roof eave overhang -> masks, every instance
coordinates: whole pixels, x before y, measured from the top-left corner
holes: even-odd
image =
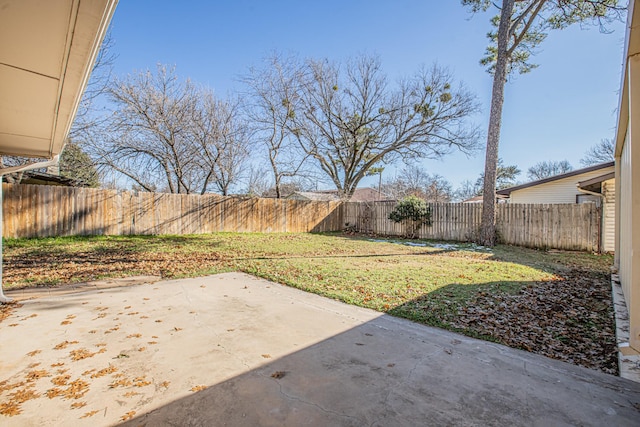
[[[54,2],[45,2],[30,0],[9,0],[4,2],[3,11],[0,15],[0,39],[12,41],[0,45],[0,155],[51,158],[61,153],[67,138],[107,29],[118,0],[58,0]]]

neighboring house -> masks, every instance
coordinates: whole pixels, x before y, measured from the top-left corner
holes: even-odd
[[[78,187],[88,187],[88,185],[83,181],[75,179],[44,172],[32,171],[27,171],[9,175],[5,175],[2,177],[4,182],[20,184],[41,185],[63,186]]]
[[[336,201],[340,200],[339,193],[337,190],[322,190],[324,191],[306,192],[296,191],[286,197],[287,199],[313,201]],[[357,188],[350,200],[353,202],[368,202],[388,200],[385,194],[380,192],[376,189],[366,187],[364,188]]]
[[[622,70],[615,151],[616,165],[616,191],[618,202],[618,208],[616,214],[616,236],[615,265],[618,269],[619,278],[629,314],[629,347],[640,353],[640,27],[640,0],[631,0],[629,4],[624,60]]]
[[[602,208],[601,250],[612,253],[615,249],[615,170],[614,161],[579,169],[566,173],[500,190],[496,192],[498,196],[508,197],[510,203],[539,204],[582,203],[593,202]]]
[[[466,203],[479,204],[483,203],[483,196],[481,195],[477,196],[476,196],[463,200],[462,203]]]
[[[460,203],[480,204],[484,203],[483,202],[483,197],[482,195],[478,195],[464,200]],[[499,203],[506,203],[507,199],[503,196],[497,196],[496,198],[496,202]]]

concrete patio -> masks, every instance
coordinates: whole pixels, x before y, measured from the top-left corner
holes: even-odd
[[[14,416],[0,415],[0,425],[178,425],[182,426],[217,425],[368,425],[372,426],[417,425],[640,425],[640,384],[568,364],[355,307],[242,274],[233,273],[193,279],[47,293],[8,292],[11,296],[26,300],[0,323],[0,412],[12,412]]]

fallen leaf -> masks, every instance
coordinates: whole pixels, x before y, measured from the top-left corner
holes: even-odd
[[[82,416],[79,418],[86,418],[91,417],[98,413],[100,411],[96,410],[91,411],[87,412]]]
[[[136,413],[136,411],[129,411],[120,418],[121,421],[126,421],[132,419]]]

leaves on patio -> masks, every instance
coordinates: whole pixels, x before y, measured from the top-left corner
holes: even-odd
[[[12,315],[15,309],[22,307],[22,304],[20,304],[13,302],[14,303],[4,304],[0,304],[0,322],[1,322],[6,319]],[[18,324],[13,324],[9,326],[13,326]]]
[[[78,344],[78,341],[68,341],[66,340],[58,344],[54,347],[54,350],[58,350],[65,349],[68,345],[77,344]]]

